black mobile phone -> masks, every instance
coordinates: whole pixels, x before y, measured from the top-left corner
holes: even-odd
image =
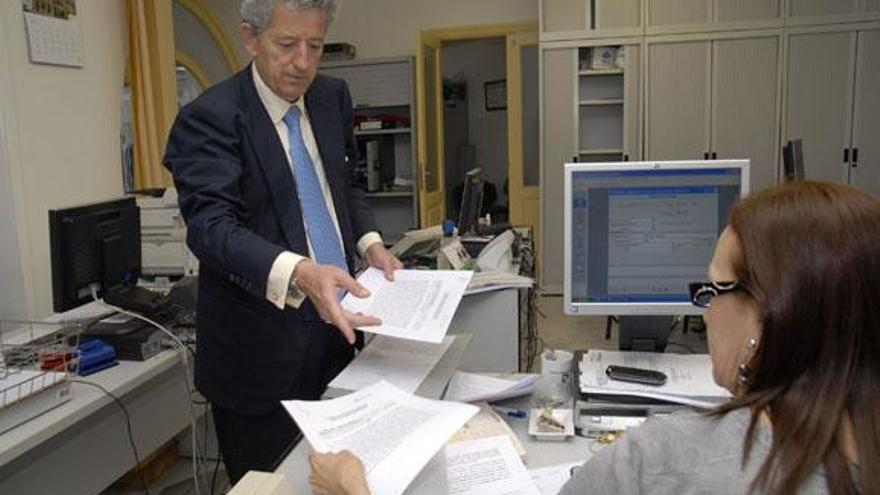
[[[655,386],[661,386],[666,382],[667,376],[663,373],[658,371],[631,367],[613,365],[609,365],[606,369],[606,374],[610,379],[615,380]]]

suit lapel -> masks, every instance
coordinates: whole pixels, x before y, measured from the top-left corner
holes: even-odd
[[[336,134],[341,126],[338,111],[334,112],[322,87],[317,79],[316,80],[305,97],[305,103],[308,111],[310,124],[320,153],[326,178],[328,182],[338,214],[339,206],[338,202],[340,185],[340,163],[344,163],[344,143],[338,138],[334,139],[334,130]]]
[[[252,151],[266,179],[281,228],[289,246],[295,252],[308,254],[308,248],[300,205],[296,193],[296,184],[281,142],[273,124],[256,92],[250,66],[245,69],[245,77],[240,80],[242,94],[245,101],[246,121],[243,131],[250,134],[250,142],[254,144]]]

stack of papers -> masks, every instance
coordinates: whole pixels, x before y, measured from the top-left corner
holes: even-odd
[[[383,381],[343,397],[322,401],[282,401],[282,405],[294,419],[313,449],[322,453],[349,450],[361,460],[365,468],[367,483],[371,493],[387,495],[400,495],[450,437],[479,410],[475,405],[430,400],[408,394]]]
[[[504,419],[503,419],[486,403],[477,404],[480,408],[479,413],[469,420],[448,442],[453,443],[497,436],[507,436],[510,440],[520,458],[525,458],[527,452],[522,443]]]
[[[538,375],[534,374],[519,374],[509,378],[501,378],[485,374],[456,371],[450,381],[445,396],[445,400],[465,402],[486,401],[495,401],[524,395],[533,392]]]
[[[482,271],[474,274],[474,275],[467,287],[466,294],[473,294],[508,288],[531,288],[534,284],[534,280],[531,278],[503,271]]]
[[[341,302],[343,309],[353,312],[377,317],[382,320],[382,325],[358,328],[367,332],[399,338],[436,343],[442,342],[466,288],[473,275],[472,271],[449,271],[397,270],[394,275],[395,281],[388,281],[381,270],[371,267],[358,276],[358,282],[370,291],[371,295],[366,298],[359,298],[348,293]]]
[[[677,354],[634,352],[602,351],[591,350],[583,355],[580,365],[580,389],[582,393],[644,397],[705,408],[710,408],[727,401],[731,395],[727,390],[717,385],[713,380],[711,359],[708,354],[681,355]],[[661,386],[653,386],[612,380],[607,377],[605,370],[610,365],[616,365],[655,370],[662,372],[667,375],[667,382]]]
[[[557,495],[564,485],[571,477],[575,468],[579,467],[584,462],[574,462],[533,469],[528,470],[530,477],[542,495]]]
[[[497,436],[450,444],[446,448],[446,470],[449,495],[472,494],[541,495],[515,451],[513,445],[507,436]]]
[[[373,338],[346,368],[329,384],[329,388],[353,391],[362,389],[383,380],[408,393],[414,393],[449,348],[456,336],[448,335],[438,344],[393,338],[379,335]]]

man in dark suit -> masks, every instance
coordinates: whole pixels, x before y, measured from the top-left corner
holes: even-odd
[[[335,7],[333,0],[246,0],[242,6],[241,36],[254,61],[240,73],[210,89],[181,111],[170,134],[164,163],[174,174],[180,206],[188,227],[188,244],[200,261],[197,350],[195,376],[197,388],[211,402],[220,448],[232,484],[251,469],[270,470],[293,443],[298,429],[280,405],[282,399],[319,399],[331,379],[352,359],[356,337],[353,327],[379,323],[376,318],[344,312],[338,302],[343,289],[363,298],[369,293],[350,276],[355,257],[359,255],[370,265],[383,269],[390,280],[401,263],[385,249],[363,192],[350,183],[358,152],[353,135],[353,108],[345,82],[316,74],[327,27]]]

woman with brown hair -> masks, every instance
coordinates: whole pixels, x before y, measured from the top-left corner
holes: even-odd
[[[735,394],[731,401],[712,412],[686,412],[650,420],[601,451],[574,472],[560,494],[605,493],[683,493],[880,494],[880,236],[880,200],[853,188],[831,183],[797,182],[751,195],[734,207],[729,224],[720,237],[708,271],[710,281],[690,284],[693,303],[706,308],[705,319],[715,381]],[[312,486],[319,492],[367,494],[361,463],[351,453],[312,455]]]
[[[715,381],[735,394],[732,400],[709,414],[692,412],[649,421],[600,452],[577,471],[561,493],[845,493],[880,494],[880,352],[880,200],[853,188],[831,183],[797,182],[751,195],[733,208],[730,223],[719,239],[708,273],[710,282],[690,284],[693,303],[708,308],[705,318]]]

